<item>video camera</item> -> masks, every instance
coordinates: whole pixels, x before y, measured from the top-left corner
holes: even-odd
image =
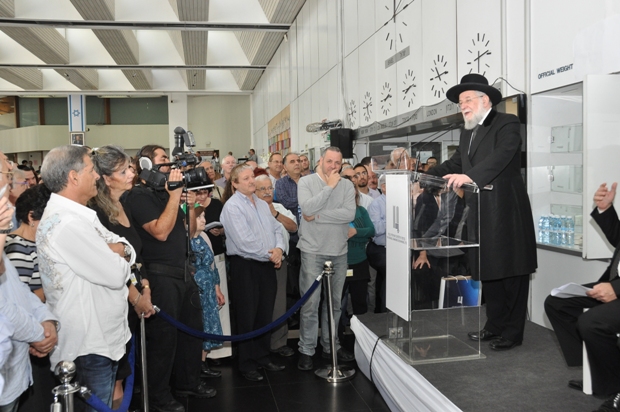
[[[195,141],[191,131],[186,131],[181,127],[177,127],[174,131],[175,147],[172,152],[171,157],[172,162],[157,165],[153,165],[151,160],[147,157],[140,157],[139,163],[142,170],[140,174],[140,178],[145,181],[146,185],[156,190],[164,190],[167,182],[169,190],[175,190],[184,187],[189,190],[195,190],[199,188],[209,188],[213,186],[203,167],[196,167],[202,161],[193,153],[192,149],[195,145]],[[161,166],[169,166],[173,169],[189,168],[181,172],[183,176],[181,181],[168,181],[169,173],[165,173],[158,171]],[[188,148],[188,153],[183,152],[184,145]]]

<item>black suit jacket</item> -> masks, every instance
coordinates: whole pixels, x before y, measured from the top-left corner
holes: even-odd
[[[521,173],[521,146],[520,125],[517,117],[510,114],[500,113],[492,109],[478,130],[470,147],[471,130],[462,130],[459,147],[452,157],[442,164],[430,169],[427,173],[439,176],[456,173],[468,175],[480,188],[480,229],[479,233],[480,253],[480,276],[482,280],[494,280],[534,273],[537,267],[536,243],[535,230],[529,199]],[[477,217],[474,212],[468,218],[469,240],[475,241]],[[482,190],[486,185],[493,185],[492,190]],[[475,204],[471,204],[472,212],[476,210]],[[477,259],[472,259],[474,266]],[[477,272],[476,267],[472,273]]]
[[[610,282],[612,286],[617,296],[620,296],[620,278],[616,277],[614,280],[610,281],[610,276],[612,272],[612,266],[617,265],[620,252],[620,221],[613,205],[602,213],[599,213],[596,207],[591,214],[591,215],[603,232],[610,243],[616,247],[610,264],[597,282]]]

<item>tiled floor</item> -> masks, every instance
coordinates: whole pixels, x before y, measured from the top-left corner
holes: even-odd
[[[257,383],[245,380],[238,372],[234,360],[223,360],[222,365],[212,368],[222,370],[222,378],[208,379],[208,384],[216,388],[218,392],[216,397],[209,399],[200,399],[192,398],[179,400],[186,406],[187,412],[207,411],[228,412],[242,412],[246,411],[259,412],[336,412],[372,411],[377,412],[390,411],[373,384],[359,370],[351,381],[337,384],[331,384],[315,376],[314,371],[301,371],[297,369],[298,353],[292,357],[286,358],[276,355],[272,355],[273,360],[286,366],[285,370],[278,372],[264,372],[265,380]],[[328,364],[319,353],[313,358],[315,368]],[[289,340],[289,346],[296,348],[297,340]]]

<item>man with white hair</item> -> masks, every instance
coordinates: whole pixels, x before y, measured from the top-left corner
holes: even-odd
[[[267,203],[274,218],[280,223],[280,227],[284,240],[285,250],[285,254],[289,254],[289,244],[290,234],[297,232],[297,225],[295,216],[285,207],[282,204],[273,202],[273,197],[274,189],[271,183],[269,176],[265,174],[261,174],[256,177],[255,182],[256,187],[255,192],[256,196]],[[276,270],[277,284],[277,289],[273,315],[273,320],[277,319],[285,313],[287,308],[287,285],[288,269],[287,265],[282,265]],[[288,332],[288,323],[284,322],[282,325],[272,331],[271,336],[271,352],[277,353],[285,357],[289,357],[295,354],[293,349],[287,346]]]
[[[0,262],[0,335],[3,339],[0,354],[0,411],[16,411],[18,407],[20,396],[32,383],[32,370],[29,356],[29,352],[38,357],[46,356],[54,347],[58,341],[57,334],[57,319],[28,287],[20,281],[17,271],[3,252]],[[13,210],[8,203],[8,190],[0,199],[0,251],[4,250],[7,234],[12,231],[11,222]],[[6,156],[0,151],[0,187],[7,187],[11,174],[12,166],[7,160]]]
[[[508,350],[522,344],[526,317],[530,274],[537,269],[536,242],[532,213],[529,199],[521,173],[521,149],[522,143],[519,119],[512,114],[500,113],[492,108],[503,100],[501,92],[490,85],[484,76],[477,74],[467,74],[461,79],[461,83],[449,89],[445,97],[459,105],[465,123],[457,150],[449,160],[428,170],[427,173],[448,179],[448,186],[457,187],[473,182],[480,188],[479,203],[479,239],[473,228],[478,226],[473,213],[468,216],[469,241],[479,242],[479,272],[486,301],[487,321],[481,330],[468,333],[471,340],[488,342],[492,350]],[[481,190],[489,185],[492,190]],[[478,264],[477,259],[472,259],[473,264]],[[474,266],[472,273],[478,272]]]
[[[135,261],[135,251],[127,240],[109,231],[102,225],[94,211],[86,206],[87,202],[98,193],[96,183],[100,176],[96,173],[87,149],[81,146],[69,145],[52,149],[46,156],[42,166],[42,175],[46,185],[52,193],[41,220],[36,235],[41,277],[48,307],[64,325],[59,332],[58,348],[51,353],[51,363],[54,367],[61,360],[74,362],[76,366],[76,380],[86,386],[108,406],[112,406],[112,394],[119,360],[124,354],[127,341],[131,338],[127,317],[127,282],[130,276],[130,267]],[[75,401],[75,411],[91,411],[82,399]]]
[[[227,182],[230,177],[231,170],[234,168],[237,163],[236,159],[231,155],[227,155],[222,159],[221,164],[221,168],[223,176],[215,181],[215,185],[223,189],[226,187]],[[221,197],[216,197],[216,193],[219,191],[214,190],[212,196],[219,199]]]

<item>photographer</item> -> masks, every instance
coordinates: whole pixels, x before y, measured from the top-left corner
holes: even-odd
[[[191,192],[184,196],[182,188],[170,189],[171,184],[183,181],[183,172],[170,167],[169,159],[163,147],[155,145],[146,145],[137,154],[141,183],[128,194],[127,201],[137,230],[143,242],[143,257],[152,289],[152,302],[180,322],[194,329],[202,330],[202,315],[200,305],[192,304],[192,296],[197,303],[198,288],[190,272],[186,270],[187,252],[187,234],[184,223],[185,217],[180,207],[182,199],[192,206],[195,202],[195,193]],[[200,379],[202,344],[201,340],[177,331],[175,327],[158,317],[147,321],[147,356],[149,393],[152,409],[158,411],[185,411],[184,407],[172,397],[169,381],[174,368],[176,396],[214,397],[216,393],[215,389],[207,387]],[[149,159],[152,164],[151,174],[168,174],[163,188],[152,188],[153,184],[147,185],[142,169]],[[193,229],[196,222],[194,208],[190,207],[188,219]]]

